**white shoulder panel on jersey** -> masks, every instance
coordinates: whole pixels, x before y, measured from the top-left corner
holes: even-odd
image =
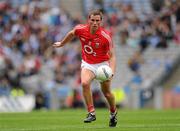
[[[105,32],[103,31],[101,31],[102,36],[104,36],[108,41],[111,46],[113,45],[111,37]]]

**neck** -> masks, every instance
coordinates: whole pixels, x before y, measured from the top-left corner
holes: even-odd
[[[95,34],[97,30],[98,29],[90,29],[90,33],[93,34]]]
[[[90,27],[90,32],[91,34],[95,34],[96,32],[96,31],[100,28],[96,29]]]
[[[91,34],[95,34],[96,31],[95,30],[91,30],[90,32]]]

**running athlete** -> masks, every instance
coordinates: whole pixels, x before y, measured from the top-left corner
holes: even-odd
[[[102,21],[102,17],[103,17],[101,12],[97,10],[93,10],[95,11],[90,12],[88,17],[88,21],[87,24],[80,24],[76,26],[70,31],[69,31],[63,39],[59,42],[56,42],[52,45],[55,47],[61,47],[63,46],[74,38],[75,36],[78,37],[82,45],[82,53],[81,74],[81,81],[85,103],[88,113],[87,117],[84,119],[84,123],[89,123],[96,120],[95,108],[94,107],[91,89],[90,87],[91,83],[96,77],[96,70],[98,66],[103,65],[109,65],[111,68],[114,74],[116,66],[116,58],[112,40],[110,33],[103,28],[101,27]],[[101,88],[102,91],[107,101],[107,103],[109,107],[110,115],[109,126],[111,127],[115,127],[117,123],[117,110],[116,108],[114,95],[112,93],[110,87],[112,78],[108,80],[103,82],[100,82]]]

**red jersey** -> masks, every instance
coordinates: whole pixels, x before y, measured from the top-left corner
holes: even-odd
[[[75,35],[79,38],[82,45],[82,59],[86,62],[90,64],[94,64],[103,62],[104,61],[108,61],[110,57],[109,52],[110,50],[113,46],[112,39],[109,32],[105,30],[101,27],[97,30],[95,34],[91,34],[90,31],[89,25],[85,24],[79,24],[74,28],[75,32]]]

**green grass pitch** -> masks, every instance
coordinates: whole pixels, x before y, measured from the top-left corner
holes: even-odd
[[[83,123],[83,119],[85,118],[86,114],[85,109],[63,109],[65,110],[53,111],[36,111],[29,113],[0,113],[0,131],[180,131],[180,110],[131,110],[119,109],[118,114],[118,123],[117,127],[113,128],[108,127],[109,114],[107,109],[97,109],[96,112],[97,121],[90,123]]]

